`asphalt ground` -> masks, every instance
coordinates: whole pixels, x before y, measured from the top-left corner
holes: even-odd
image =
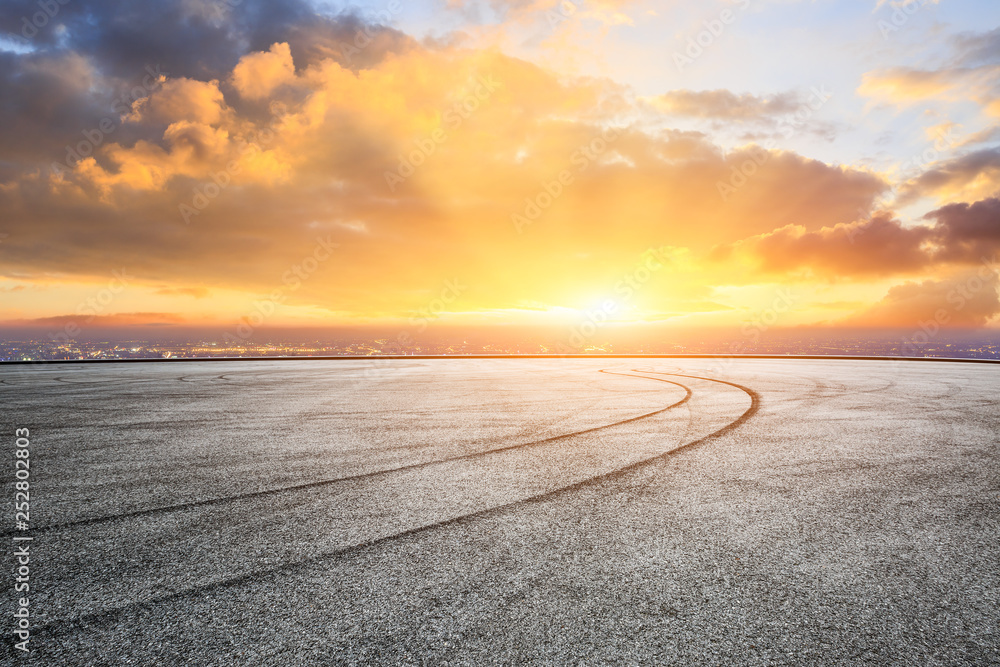
[[[5,635],[14,637],[14,537],[31,536],[30,655],[3,645],[5,664],[85,665],[481,664],[1000,664],[1000,529],[1000,367],[976,364],[830,360],[443,360],[81,364],[0,368],[3,430],[10,435],[4,485],[9,516],[0,521],[9,569]],[[28,532],[14,529],[14,428],[31,430],[31,520]]]

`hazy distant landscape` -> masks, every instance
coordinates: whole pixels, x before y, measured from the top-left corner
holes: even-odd
[[[4,429],[30,426],[32,438],[33,657],[47,664],[239,664],[486,663],[801,664],[805,663],[988,664],[998,656],[1000,375],[995,365],[880,361],[620,360],[476,360],[442,359],[0,366]]]
[[[636,354],[827,355],[1000,359],[1000,336],[990,331],[941,331],[930,337],[918,331],[832,332],[828,331],[792,332],[779,335],[747,337],[738,333],[712,332],[699,336],[686,332],[679,335],[656,335],[638,341],[628,338],[592,340],[573,346],[555,336],[539,334],[518,335],[491,333],[430,334],[401,344],[393,334],[359,332],[340,334],[325,332],[314,333],[313,337],[283,333],[242,341],[202,338],[195,334],[188,337],[157,339],[146,338],[131,340],[121,334],[103,340],[99,336],[69,341],[53,340],[49,338],[0,340],[0,361],[191,358],[218,357],[341,356],[414,355]]]

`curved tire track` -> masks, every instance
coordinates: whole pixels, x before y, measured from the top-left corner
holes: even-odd
[[[712,433],[662,453],[564,487],[507,503],[428,524],[327,552],[274,568],[252,572],[192,587],[163,596],[85,615],[72,619],[54,621],[37,627],[38,634],[49,635],[95,626],[105,627],[115,624],[130,612],[137,610],[147,610],[165,602],[197,598],[227,588],[278,575],[287,575],[325,561],[348,555],[390,542],[411,537],[443,527],[461,525],[520,506],[542,502],[575,492],[580,489],[620,478],[638,469],[718,438],[738,428],[754,416],[760,410],[760,395],[753,389],[728,381],[682,374],[635,370],[635,372],[683,377],[725,384],[741,390],[751,398],[751,405],[738,418]],[[684,387],[688,393],[680,402],[648,415],[633,418],[618,423],[626,423],[654,415],[686,403],[691,398],[691,389]],[[684,386],[673,381],[601,370],[610,374],[649,379]]]
[[[658,410],[608,424],[534,441],[485,450],[365,473],[252,492],[217,498],[208,499],[99,517],[95,517],[36,527],[32,526],[32,531],[37,534],[70,528],[88,526],[115,521],[150,516],[201,507],[304,490],[344,482],[349,482],[418,469],[434,465],[479,457],[492,454],[546,444],[573,437],[606,429],[654,416],[683,405],[691,399],[692,391],[681,383],[661,380],[685,389],[685,396],[680,401]],[[8,529],[0,532],[0,536],[9,536],[19,534],[15,529]],[[600,370],[613,375],[633,376]]]

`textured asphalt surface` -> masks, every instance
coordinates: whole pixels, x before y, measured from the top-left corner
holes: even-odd
[[[4,487],[8,517],[0,520],[9,572],[13,573],[13,429],[31,429],[32,652],[27,659],[12,649],[13,574],[6,579],[3,664],[87,665],[384,664],[878,664],[921,665],[1000,664],[1000,367],[974,364],[829,360],[509,360],[307,361],[76,365],[0,368],[3,433],[10,434]]]

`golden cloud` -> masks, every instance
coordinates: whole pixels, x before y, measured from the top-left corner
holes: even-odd
[[[271,94],[277,87],[293,81],[295,77],[295,70],[289,43],[274,43],[268,52],[251,53],[242,57],[234,69],[232,75],[233,84],[242,97],[252,100],[261,99]]]

